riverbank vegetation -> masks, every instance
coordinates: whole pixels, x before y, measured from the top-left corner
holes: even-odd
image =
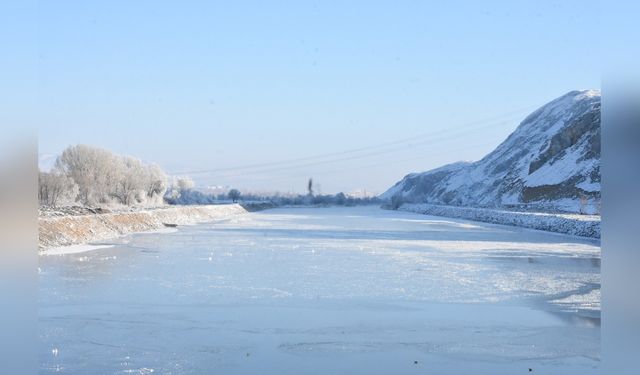
[[[372,204],[380,204],[378,197],[354,197],[341,192],[336,194],[314,194],[311,188],[307,194],[260,194],[231,188],[214,193],[199,189],[189,176],[170,176],[156,164],[146,163],[134,157],[117,155],[107,150],[85,145],[76,145],[66,148],[56,160],[50,171],[39,171],[39,180],[38,199],[41,207],[67,207],[71,206],[88,207],[154,207],[166,205],[198,205],[225,204],[234,202],[267,202],[273,206],[316,206],[331,205],[348,206]]]

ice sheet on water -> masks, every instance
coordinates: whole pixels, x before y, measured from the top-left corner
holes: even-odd
[[[247,373],[268,369],[279,373],[294,368],[303,372],[335,372],[340,368],[359,368],[364,373],[389,373],[397,363],[413,363],[416,356],[443,370],[461,371],[469,366],[489,366],[493,374],[519,372],[521,363],[558,369],[563,373],[590,373],[598,366],[599,329],[580,316],[587,309],[591,319],[599,312],[600,250],[597,242],[534,231],[369,208],[330,208],[326,209],[279,209],[249,214],[240,219],[180,228],[170,235],[150,234],[131,236],[125,244],[81,254],[41,258],[40,303],[41,368],[45,371],[59,367],[75,373],[107,373],[153,369],[157,372],[197,373],[215,369],[223,373]],[[51,347],[59,348],[59,355],[52,356]]]

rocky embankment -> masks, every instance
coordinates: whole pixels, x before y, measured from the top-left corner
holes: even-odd
[[[522,212],[508,211],[480,208],[461,207],[427,204],[403,204],[398,209],[400,210],[429,215],[464,219],[526,228],[600,239],[600,216],[596,215],[561,214],[530,212]]]
[[[158,230],[166,227],[207,222],[225,218],[272,207],[267,204],[224,204],[226,205],[172,206],[142,210],[134,210],[111,212],[103,209],[75,208],[64,210],[41,210],[39,220],[39,247],[41,251],[55,247],[83,244],[111,239],[131,233]]]

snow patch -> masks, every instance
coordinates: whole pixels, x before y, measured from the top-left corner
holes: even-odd
[[[557,214],[530,212],[520,212],[488,209],[484,208],[477,208],[446,206],[427,204],[403,204],[398,210],[431,215],[465,219],[496,224],[516,226],[526,228],[560,233],[584,237],[600,238],[600,216],[594,215]]]
[[[589,180],[585,180],[577,184],[576,186],[581,189],[585,191],[592,192],[599,191],[601,190],[601,186],[600,182],[593,182]]]
[[[546,163],[541,167],[525,178],[525,186],[532,187],[561,184],[576,174],[576,170],[581,170],[590,171],[599,164],[599,160],[593,159],[583,160],[579,161],[582,155],[574,150],[570,150],[574,152],[568,152],[561,158],[550,163]]]
[[[95,245],[85,244],[76,245],[64,246],[50,248],[40,253],[43,255],[61,255],[74,254],[92,251],[107,248],[113,247],[114,245],[109,244]]]

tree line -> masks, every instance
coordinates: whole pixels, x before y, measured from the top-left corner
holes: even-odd
[[[147,164],[133,157],[116,155],[107,150],[85,145],[76,145],[66,148],[56,160],[52,169],[48,172],[40,171],[38,194],[40,204],[44,206],[75,205],[93,206],[118,204],[127,206],[138,205],[152,206],[166,204],[180,205],[201,204],[215,204],[242,201],[268,202],[278,206],[293,205],[356,205],[381,203],[377,197],[355,198],[342,193],[321,195],[314,195],[311,180],[308,185],[309,194],[303,195],[263,195],[248,193],[242,193],[236,188],[222,194],[205,193],[194,188],[196,184],[188,177],[169,177],[157,164]]]
[[[68,146],[56,160],[52,169],[48,172],[39,171],[39,184],[38,193],[40,204],[51,206],[74,204],[80,204],[89,206],[103,204],[120,204],[124,205],[145,204],[162,204],[168,187],[168,177],[160,167],[154,164],[146,164],[138,159],[128,156],[119,156],[103,149],[84,145]]]
[[[379,204],[383,202],[377,197],[355,197],[349,196],[341,192],[336,194],[313,195],[309,194],[304,195],[300,194],[296,195],[282,195],[278,194],[270,195],[247,193],[242,193],[236,189],[231,189],[228,193],[216,194],[187,189],[177,192],[167,194],[166,199],[168,204],[182,205],[199,204],[217,204],[231,202],[235,202],[239,200],[246,202],[267,202],[277,206],[307,206],[311,205],[320,206],[328,206],[332,205],[345,206],[350,206],[374,204]]]

